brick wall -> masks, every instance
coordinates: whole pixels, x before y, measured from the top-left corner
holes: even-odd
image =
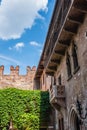
[[[36,71],[36,67],[35,66],[31,68],[29,66],[27,67],[27,71],[26,75],[19,75],[19,66],[16,66],[15,69],[12,65],[10,68],[10,74],[8,75],[4,75],[4,66],[0,66],[0,89],[8,87],[13,87],[26,90],[32,90],[34,85],[34,76]]]

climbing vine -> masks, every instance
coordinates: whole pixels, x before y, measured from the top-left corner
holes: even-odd
[[[16,130],[39,130],[41,123],[46,122],[50,121],[49,120],[50,105],[49,102],[49,96],[48,92],[44,92],[37,90],[32,91],[26,90],[21,90],[13,88],[10,88],[6,89],[0,90],[0,130],[5,130],[9,128],[9,124],[12,119],[13,128]]]

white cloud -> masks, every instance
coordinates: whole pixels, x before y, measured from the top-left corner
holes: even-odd
[[[0,55],[0,61],[1,59],[7,61],[8,61],[12,63],[14,63],[18,65],[20,64],[20,62],[14,59],[1,54]]]
[[[31,41],[30,44],[30,45],[35,46],[41,47],[41,44],[40,44],[35,41]]]
[[[2,0],[0,7],[0,38],[5,40],[12,39],[20,38],[23,33],[25,30],[26,29],[30,29],[34,24],[36,18],[42,18],[42,17],[39,13],[40,10],[47,11],[47,8],[48,0],[25,0],[27,1],[23,0]]]
[[[18,50],[24,47],[24,43],[22,42],[18,43],[13,47],[17,50]]]
[[[18,42],[20,43],[14,44],[16,45],[12,47],[8,47],[9,50],[13,50],[16,49],[18,51],[25,46],[23,42]]]

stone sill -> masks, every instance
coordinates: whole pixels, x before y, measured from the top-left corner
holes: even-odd
[[[77,72],[80,68],[80,66],[77,66],[74,71],[73,74],[76,74]]]
[[[72,77],[72,75],[70,75],[67,80],[68,82]]]

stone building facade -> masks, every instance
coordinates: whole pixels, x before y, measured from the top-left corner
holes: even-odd
[[[33,90],[34,84],[34,76],[36,71],[36,67],[35,66],[31,68],[29,66],[27,67],[27,71],[26,75],[19,75],[19,66],[16,66],[15,69],[12,65],[10,68],[10,74],[8,75],[4,75],[4,66],[0,66],[0,89],[6,88],[9,87],[14,87],[19,89],[28,90]]]
[[[52,106],[55,113],[55,117],[52,123],[50,128],[46,129],[49,130],[87,130],[87,0],[56,0],[56,2],[52,18],[50,24],[46,40],[41,57],[35,76],[35,82],[36,84],[35,89],[40,89],[45,91],[49,91],[50,95],[50,102]]]

